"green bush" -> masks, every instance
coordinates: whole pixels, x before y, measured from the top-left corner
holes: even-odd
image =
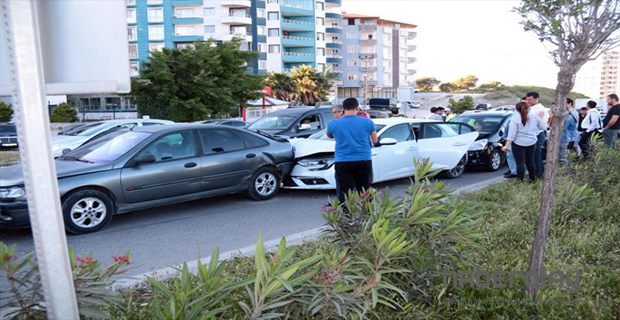
[[[457,101],[452,98],[449,99],[449,108],[450,106],[452,112],[457,113],[461,113],[468,110],[473,108],[474,106],[474,100],[471,96],[467,95]]]
[[[66,103],[61,103],[54,109],[51,115],[51,122],[67,123],[74,122],[78,121],[77,112],[73,107]]]
[[[3,122],[8,122],[12,120],[13,114],[14,113],[11,105],[8,105],[3,102],[0,101],[0,123]]]

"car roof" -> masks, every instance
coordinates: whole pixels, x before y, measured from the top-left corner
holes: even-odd
[[[405,117],[393,117],[391,118],[384,118],[372,119],[373,122],[378,125],[386,125],[386,126],[399,124],[404,123],[419,123],[438,122],[437,120],[425,119],[403,118]]]
[[[492,115],[499,116],[507,116],[513,114],[514,111],[507,111],[493,110],[490,110],[486,111],[467,111],[461,114],[464,115],[475,115],[488,116]]]
[[[294,107],[280,110],[268,113],[267,115],[299,115],[307,113],[313,111],[320,111],[331,110],[331,106],[322,106],[320,107]]]
[[[181,130],[186,129],[198,129],[213,128],[222,129],[223,127],[219,125],[207,124],[183,123],[175,123],[168,125],[161,125],[137,127],[131,129],[132,131],[139,132],[153,133],[173,131]],[[224,127],[230,129],[241,129],[234,127]]]

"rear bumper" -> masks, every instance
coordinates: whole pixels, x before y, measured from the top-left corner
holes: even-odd
[[[30,225],[28,208],[26,202],[0,202],[0,228],[22,228],[27,227]]]

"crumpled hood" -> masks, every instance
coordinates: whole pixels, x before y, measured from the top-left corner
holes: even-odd
[[[86,141],[89,137],[79,136],[74,136],[58,135],[52,137],[51,142],[54,157],[62,155],[62,149],[75,149]]]
[[[65,177],[108,170],[109,170],[113,167],[113,163],[107,164],[93,164],[80,162],[55,160],[56,165],[57,175],[58,179]],[[22,169],[22,165],[11,165],[13,166],[0,167],[0,187],[5,187],[23,185],[24,181]]]
[[[295,158],[297,159],[309,156],[309,155],[325,153],[335,153],[335,142],[332,140],[305,139],[291,139],[290,142],[295,150]]]

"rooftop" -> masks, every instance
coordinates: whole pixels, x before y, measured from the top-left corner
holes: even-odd
[[[371,16],[362,14],[352,13],[345,13],[347,12],[343,13],[343,18],[346,19],[368,19],[377,20],[377,24],[399,24],[404,28],[415,28],[418,26],[417,25],[409,23],[396,21],[393,20],[383,19],[378,16]]]

